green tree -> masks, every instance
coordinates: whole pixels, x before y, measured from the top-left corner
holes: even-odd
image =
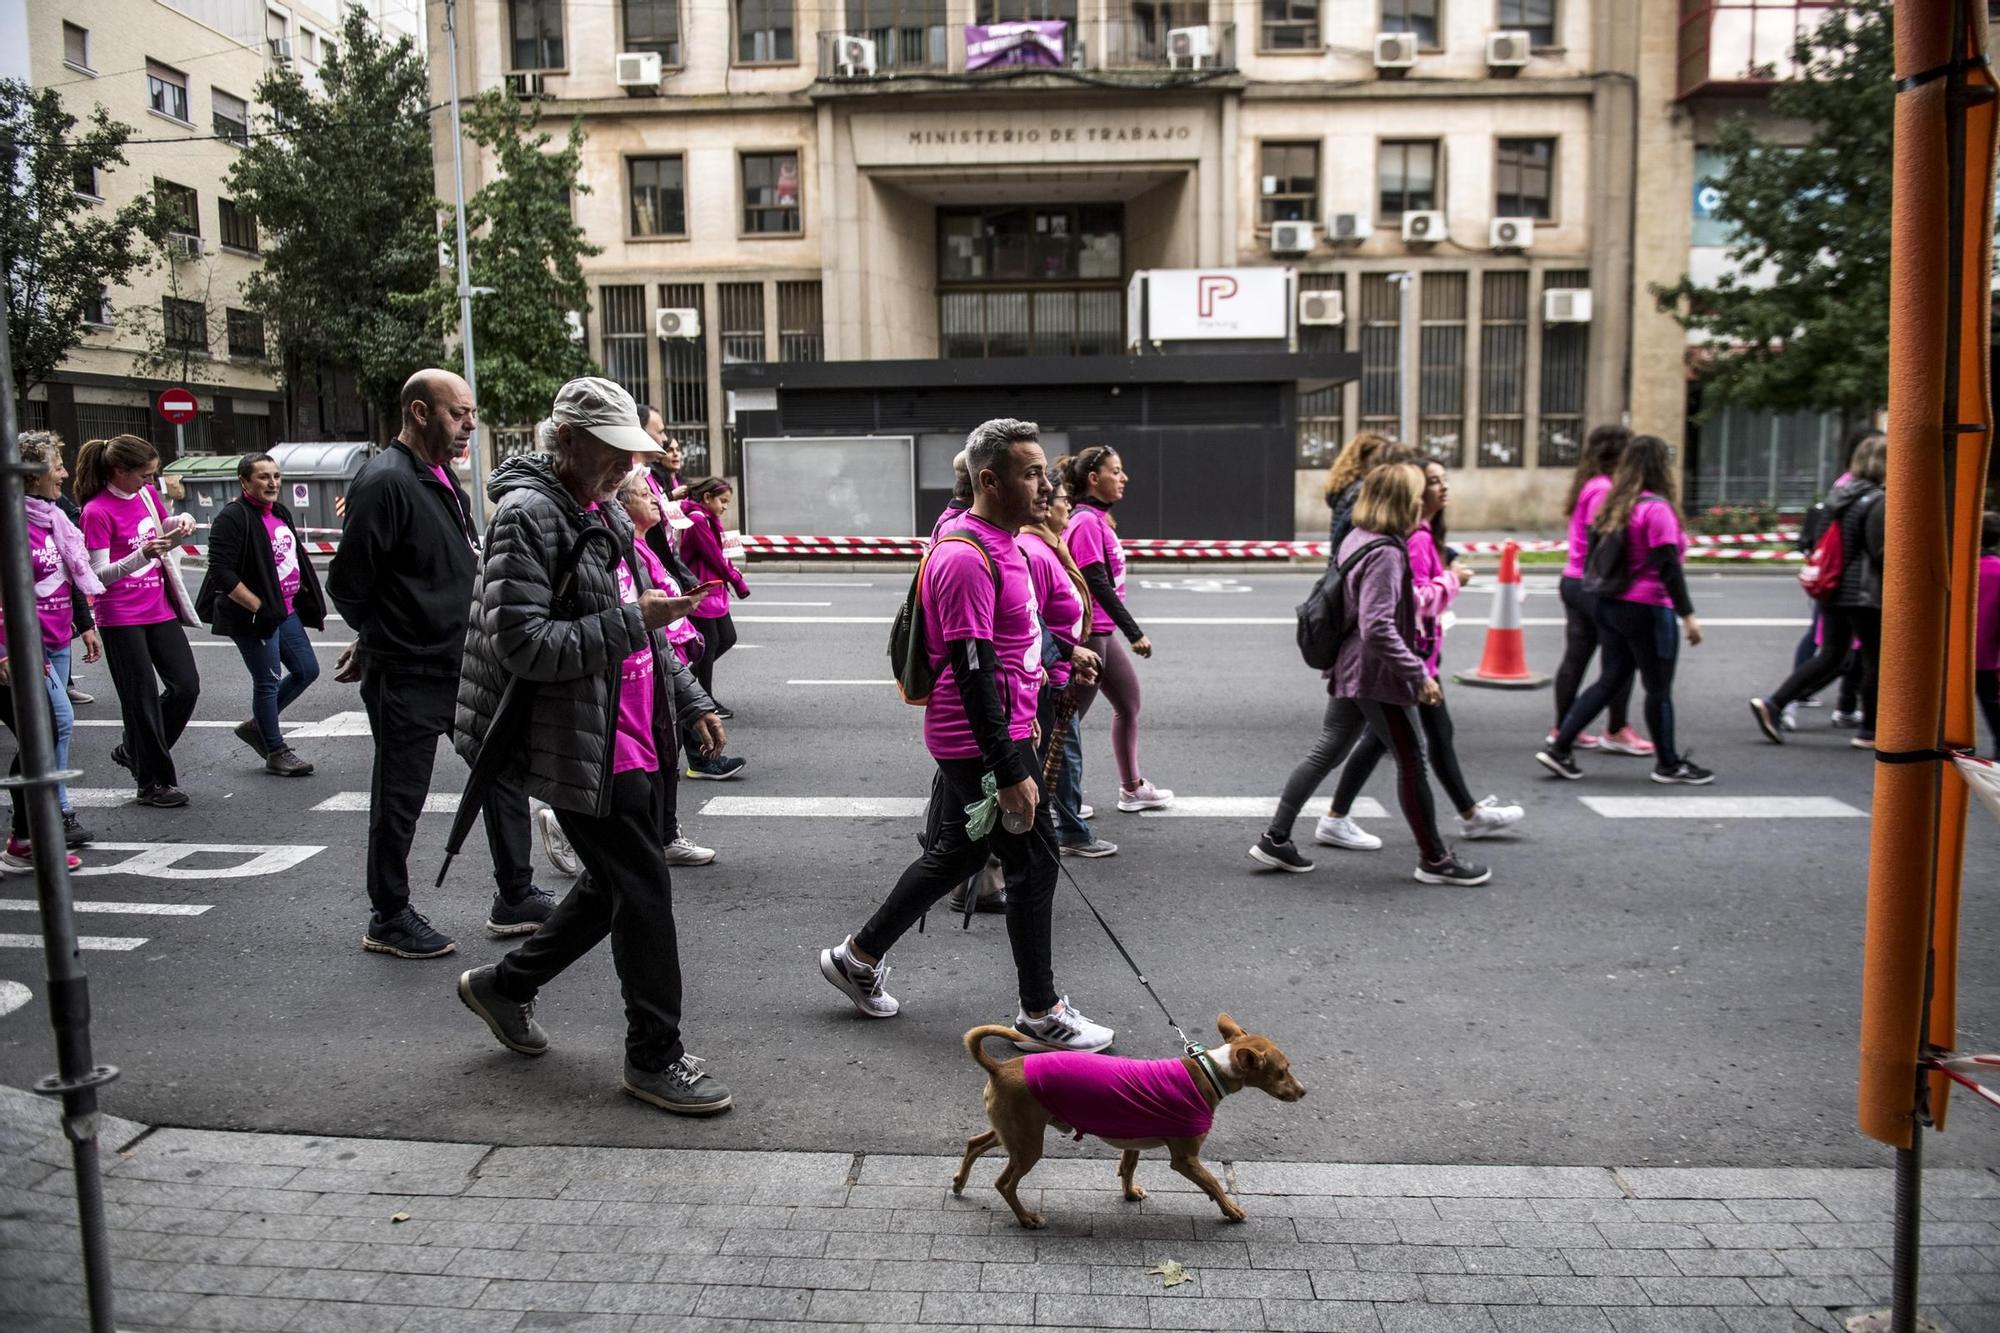
[[[425,67],[408,37],[385,42],[358,7],[349,7],[337,51],[318,68],[324,95],[314,95],[294,68],[278,65],[261,83],[256,94],[277,133],[253,138],[230,169],[230,183],[239,203],[257,218],[262,245],[262,270],[246,284],[246,299],[265,318],[287,391],[296,397],[332,380],[352,380],[367,410],[371,436],[393,427],[401,385],[413,370],[440,362],[443,349],[424,316],[396,296],[422,290],[435,281],[437,261],[429,102]]]
[[[582,123],[573,119],[562,149],[551,152],[552,135],[541,129],[541,106],[489,90],[467,113],[464,124],[471,139],[490,154],[495,175],[466,202],[470,283],[484,290],[472,302],[478,392],[482,417],[496,424],[530,424],[545,414],[562,382],[597,370],[569,318],[588,314],[588,288],[581,261],[602,251],[585,241],[571,214],[570,198],[589,189],[580,181]],[[455,263],[441,272],[425,298],[441,336],[450,337],[459,326]],[[447,209],[439,239],[449,252],[455,245],[454,220]],[[462,370],[462,348],[450,363]]]
[[[126,161],[122,149],[133,132],[97,106],[80,134],[56,89],[34,90],[19,80],[0,80],[0,169],[8,188],[0,204],[0,276],[4,274],[14,390],[18,398],[53,374],[85,335],[85,316],[96,308],[101,290],[116,287],[147,260],[139,242],[157,234],[151,194],[144,194],[115,211],[93,205],[78,194],[78,184]]]
[[[1809,135],[1799,147],[1779,146],[1759,135],[1757,119],[1741,114],[1726,122],[1714,147],[1721,165],[1704,183],[1716,191],[1715,216],[1736,238],[1728,254],[1740,269],[1707,287],[1689,280],[1651,290],[1662,309],[1708,340],[1697,365],[1708,405],[1735,404],[1754,409],[1873,412],[1886,401],[1894,92],[1891,0],[1846,0],[1795,46],[1798,75],[1773,87],[1768,104],[1770,119],[1804,124]]]

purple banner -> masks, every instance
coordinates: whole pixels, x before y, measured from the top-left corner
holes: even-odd
[[[1067,23],[1061,20],[1008,22],[984,25],[971,24],[965,25],[966,69],[970,71],[1006,65],[1034,65],[1060,68],[1065,64]]]

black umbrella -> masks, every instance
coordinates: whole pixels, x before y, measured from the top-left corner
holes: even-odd
[[[456,855],[461,851],[475,819],[507,761],[521,752],[536,686],[516,674],[507,681],[479,751],[471,767],[447,841],[444,860],[435,884],[441,886]],[[550,611],[559,617],[573,616],[572,600],[579,568],[586,549],[599,538],[611,549],[605,568],[614,571],[623,554],[615,534],[605,527],[591,527],[582,533],[565,555],[553,588]]]

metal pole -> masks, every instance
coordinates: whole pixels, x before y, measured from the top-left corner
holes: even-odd
[[[1891,1319],[1891,1333],[1917,1333],[1920,1267],[1922,1150],[1924,1126],[1920,1123],[1913,1126],[1910,1147],[1895,1149],[1893,1263]]]
[[[475,405],[478,401],[472,306],[473,289],[470,284],[463,176],[463,151],[458,74],[458,48],[456,32],[456,0],[445,0],[444,8],[447,39],[450,118],[454,187],[457,281],[465,378]],[[470,504],[475,526],[484,526],[484,490],[482,457],[485,435],[484,426],[476,423],[470,453]]]
[[[117,1069],[93,1063],[88,989],[75,932],[64,829],[54,788],[81,773],[54,771],[53,713],[44,696],[44,659],[32,580],[24,500],[25,476],[42,474],[42,469],[21,464],[7,325],[0,320],[0,606],[4,606],[16,736],[23,773],[18,777],[0,778],[0,785],[22,790],[27,807],[45,955],[46,983],[59,1072],[36,1082],[33,1092],[62,1099],[62,1130],[70,1142],[92,1333],[112,1333],[114,1322],[112,1281],[98,1149],[99,1115],[96,1089],[118,1077]]]
[[[1417,388],[1412,379],[1412,341],[1417,335],[1411,325],[1411,288],[1415,273],[1405,271],[1390,275],[1399,287],[1398,373],[1399,377],[1398,413],[1400,442],[1415,446],[1415,405]]]

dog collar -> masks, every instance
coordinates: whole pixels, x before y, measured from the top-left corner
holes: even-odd
[[[1214,1087],[1219,1100],[1226,1098],[1228,1090],[1224,1084],[1220,1072],[1214,1064],[1205,1047],[1196,1046],[1191,1053],[1197,1066]]]

